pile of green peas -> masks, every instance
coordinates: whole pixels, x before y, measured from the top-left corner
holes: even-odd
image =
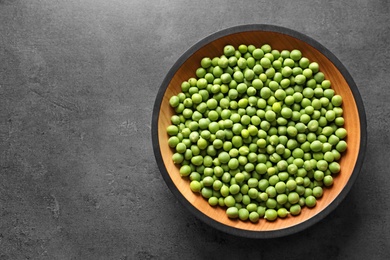
[[[342,104],[342,97],[331,88],[331,83],[320,70],[319,64],[303,56],[300,50],[275,50],[268,43],[259,47],[241,44],[237,48],[226,44],[220,57],[204,57],[200,62],[200,66],[196,71],[196,76],[181,83],[181,92],[171,97],[169,103],[175,112],[167,129],[169,137],[168,144],[174,151],[172,161],[179,166],[180,175],[190,179],[190,189],[207,199],[210,205],[224,207],[229,218],[257,223],[261,217],[269,221],[299,215],[304,207],[312,208],[323,195],[324,189],[333,185],[333,179],[340,171],[339,161],[347,146]]]

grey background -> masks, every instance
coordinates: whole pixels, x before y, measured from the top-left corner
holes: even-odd
[[[390,19],[389,12],[390,4],[388,0],[332,1],[218,1],[134,1],[116,0],[22,1],[0,0],[0,259],[288,259],[390,259],[390,238],[389,113]],[[227,27],[249,23],[264,23],[284,26],[304,33],[318,41],[334,53],[348,69],[361,93],[367,114],[368,144],[364,165],[357,181],[342,204],[323,221],[300,233],[278,239],[254,240],[235,237],[215,230],[192,216],[176,199],[163,181],[154,158],[151,141],[151,115],[156,94],[165,75],[181,54],[203,37]]]

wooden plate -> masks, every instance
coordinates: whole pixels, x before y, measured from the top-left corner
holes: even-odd
[[[155,157],[162,175],[167,185],[185,207],[197,217],[217,229],[240,236],[255,238],[266,238],[284,236],[300,231],[321,220],[339,205],[342,200],[347,194],[356,179],[362,165],[366,146],[366,119],[362,100],[356,85],[347,70],[333,54],[318,42],[303,34],[286,28],[270,25],[253,24],[234,27],[217,32],[201,40],[185,52],[172,67],[163,81],[157,95],[153,111],[152,126],[152,138]],[[323,197],[317,201],[317,206],[311,209],[304,207],[300,215],[296,216],[291,216],[271,222],[260,220],[257,224],[229,219],[226,214],[224,209],[220,207],[211,207],[205,199],[189,190],[189,179],[180,177],[179,168],[173,164],[171,157],[173,152],[167,144],[168,136],[166,132],[167,126],[171,124],[170,119],[174,112],[169,105],[169,98],[181,91],[181,83],[191,77],[195,77],[195,72],[199,65],[202,58],[206,56],[213,57],[222,55],[223,47],[228,44],[237,47],[241,44],[260,46],[266,43],[270,44],[273,49],[283,50],[299,49],[311,62],[315,61],[320,65],[320,69],[332,83],[332,88],[343,97],[343,105],[345,124],[348,134],[347,138],[348,148],[340,160],[341,170],[340,174],[335,177],[333,188],[325,189]]]

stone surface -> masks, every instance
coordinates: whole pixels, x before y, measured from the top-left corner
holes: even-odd
[[[388,77],[390,64],[390,2],[385,0],[335,1],[223,1],[145,1],[103,0],[35,1],[0,0],[0,259],[251,259],[296,259],[300,256],[305,259],[390,259],[390,180],[389,176],[390,134]],[[239,238],[219,232],[199,221],[180,205],[164,183],[154,158],[151,142],[151,118],[154,99],[164,76],[181,54],[203,37],[226,27],[249,23],[266,23],[288,27],[309,35],[331,50],[346,66],[358,86],[365,104],[368,127],[368,148],[363,168],[350,193],[337,209],[321,222],[297,234],[277,239],[257,240]]]

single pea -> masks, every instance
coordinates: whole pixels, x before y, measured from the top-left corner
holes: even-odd
[[[172,155],[172,159],[175,164],[179,164],[183,162],[184,158],[183,154],[179,153],[175,153]]]
[[[333,185],[333,177],[330,175],[326,175],[323,180],[324,185],[327,187],[329,187]]]
[[[194,155],[191,159],[191,163],[196,166],[199,166],[203,164],[203,157],[200,155],[196,155],[195,157]]]
[[[326,151],[328,152],[325,152],[324,156],[324,160],[328,162],[329,163],[333,162],[334,160],[334,156],[332,152],[330,151]]]
[[[295,190],[297,186],[297,184],[295,180],[288,180],[286,184],[286,188],[291,191]]]
[[[179,130],[177,126],[173,125],[169,125],[166,130],[168,134],[168,135],[172,136],[176,136],[178,134]]]
[[[342,140],[341,140],[337,143],[336,148],[336,150],[341,153],[345,151],[346,149],[347,151],[347,145],[346,141]]]
[[[231,207],[235,206],[236,202],[233,196],[232,195],[228,195],[228,196],[224,198],[224,202],[227,207]]]
[[[300,50],[295,49],[293,50],[292,50],[290,54],[290,58],[295,61],[299,61],[302,57],[302,54]]]
[[[239,44],[238,50],[241,54],[245,54],[248,50],[248,49],[247,45],[241,44],[240,46]]]
[[[245,58],[241,57],[240,57],[237,62],[237,66],[241,69],[245,69],[247,66],[247,62]]]
[[[345,128],[338,128],[335,132],[335,134],[338,138],[343,139],[347,136],[347,132]]]
[[[278,217],[283,218],[287,217],[289,213],[286,208],[279,208],[277,211],[277,213]]]
[[[267,193],[265,192],[260,192],[258,195],[260,200],[264,202],[266,202],[267,201],[269,197]],[[249,195],[248,197],[250,198]]]
[[[264,57],[260,59],[260,64],[263,68],[267,69],[271,67],[271,62],[268,58]]]
[[[313,89],[314,93],[316,91],[317,87],[317,83],[315,79],[311,78],[307,80],[306,83],[306,87]],[[309,70],[311,71],[310,68]],[[320,89],[319,87],[318,89]],[[313,71],[312,72],[313,74]]]
[[[175,148],[180,141],[178,137],[176,136],[171,136],[168,140],[168,144],[171,148]]]
[[[210,67],[211,65],[211,59],[208,57],[204,57],[203,59],[202,57],[201,63],[200,63],[202,67],[206,69]]]
[[[239,193],[240,191],[240,186],[238,184],[234,184],[230,186],[229,189],[230,194],[234,195]]]
[[[307,129],[312,132],[316,132],[318,130],[319,124],[317,120],[310,120],[307,125]]]
[[[286,186],[285,182],[281,181],[277,182],[275,186],[276,192],[280,194],[285,192],[286,188]]]
[[[288,202],[292,203],[290,204],[294,204],[298,203],[299,199],[300,198],[298,193],[296,192],[290,192],[288,195]]]
[[[175,108],[179,106],[180,102],[180,100],[178,96],[172,96],[169,101],[169,103],[171,106],[171,107]]]
[[[322,197],[323,193],[323,191],[322,187],[318,186],[316,187],[314,187],[313,190],[313,195],[315,198],[319,198]]]
[[[249,69],[246,69],[244,73],[244,77],[245,79],[250,81],[254,78],[255,74],[253,70]]]
[[[232,207],[228,207],[226,211],[227,216],[230,218],[235,219],[239,217],[239,211],[237,207],[231,206]]]
[[[269,110],[265,112],[265,119],[269,122],[275,121],[276,117],[276,113],[274,111],[270,110]]]
[[[220,190],[221,195],[225,198],[229,196],[230,193],[229,188],[227,185],[223,184]]]
[[[207,187],[212,186],[213,186],[214,181],[213,177],[209,176],[205,176],[207,177],[204,177],[202,181],[203,181],[203,185]]]
[[[197,140],[197,147],[198,145],[199,149],[203,149],[202,150],[207,148],[208,144],[207,140],[203,138],[199,138],[198,142]]]
[[[237,159],[235,158],[231,158],[228,163],[229,168],[232,169],[237,169],[239,165],[239,163]]]
[[[213,196],[208,199],[208,204],[209,202],[210,206],[214,206],[213,207],[218,205],[219,199],[217,197]]]
[[[325,126],[322,130],[322,134],[327,137],[328,137],[333,134],[333,128],[329,126]]]
[[[286,194],[282,193],[280,194],[278,194],[276,198],[277,203],[280,203],[278,204],[283,205],[287,203],[288,201],[288,196]]]
[[[277,193],[275,187],[273,186],[268,186],[265,191],[269,197],[273,198],[276,197]]]
[[[277,201],[273,198],[268,198],[266,201],[266,207],[270,209],[275,209],[277,205]]]
[[[322,149],[323,145],[320,141],[317,140],[313,141],[310,145],[310,149],[314,152],[320,152]]]
[[[223,151],[219,153],[218,158],[221,163],[228,163],[230,159],[230,155],[227,152]]]
[[[288,136],[293,137],[297,136],[298,132],[299,131],[295,128],[297,127],[292,126],[288,126],[287,128],[287,132]]]
[[[222,83],[223,83],[227,84],[231,82],[232,78],[230,74],[228,73],[224,73],[221,75],[221,79]]]
[[[296,205],[292,205],[289,210],[291,215],[295,216],[300,214],[301,212],[301,208],[300,204],[294,204]]]
[[[191,191],[196,192],[200,192],[202,188],[202,186],[200,182],[196,180],[194,180],[190,182],[190,187]]]
[[[294,66],[295,68],[295,63],[293,59],[289,58],[285,58],[287,59],[284,59],[283,64],[283,66],[288,67],[290,67],[291,68],[291,72],[290,76],[292,73],[292,69]],[[286,78],[287,76],[284,75]],[[283,70],[282,73],[283,74]]]
[[[341,127],[344,126],[345,121],[343,117],[337,117],[337,119],[336,117],[334,121],[336,125],[337,126]]]
[[[316,197],[315,197],[312,195],[308,195],[305,199],[305,205],[310,208],[314,207],[316,205],[317,201],[316,202]]]
[[[273,221],[277,219],[278,215],[276,210],[274,209],[267,209],[265,212],[264,218],[269,221]]]
[[[254,188],[258,186],[258,179],[254,178],[250,178],[248,181],[248,187],[250,188]]]
[[[331,162],[329,165],[329,167],[328,167],[332,174],[335,174],[340,172],[341,168],[339,163],[335,161]]]
[[[314,173],[314,179],[318,181],[322,181],[324,177],[324,171],[320,170],[316,170]]]
[[[304,69],[307,68],[308,68],[308,67],[310,63],[309,59],[305,57],[301,57],[301,59],[299,61],[299,66]]]
[[[274,60],[272,63],[273,68],[277,69],[275,70],[280,70],[282,67],[282,62],[279,60]]]
[[[182,177],[190,175],[191,171],[191,167],[188,165],[182,165],[180,168],[179,172]]]
[[[281,57],[284,59],[285,59],[290,57],[290,51],[288,50],[282,50],[280,53]]]
[[[262,49],[265,54],[267,53],[270,53],[272,51],[272,47],[268,44],[263,44],[261,47],[261,51]]]
[[[297,74],[299,75],[296,75],[294,79],[296,84],[302,85],[306,82],[306,78],[305,75],[301,74]]]
[[[334,104],[332,105],[337,107],[341,106],[342,102],[342,97],[339,95],[334,95],[331,100],[331,103]]]
[[[287,78],[290,77],[292,75],[293,71],[291,67],[287,66],[283,67],[281,72],[283,77],[284,77],[288,80],[288,84],[291,85],[292,85],[291,81]],[[285,82],[284,84],[286,84]]]
[[[340,107],[333,107],[333,111],[335,112],[336,117],[341,117],[343,114],[343,109]]]
[[[257,223],[259,221],[260,215],[257,213],[259,212],[253,211],[249,213],[249,220],[253,223]]]
[[[241,208],[241,210],[240,208],[238,212],[239,216],[239,219],[243,221],[247,220],[249,217],[249,211],[245,208]]]
[[[314,72],[312,73],[317,73],[319,70],[319,64],[317,62],[313,62],[309,64],[309,68]]]
[[[177,144],[175,150],[176,148],[176,152],[180,153],[184,153],[185,152],[187,148],[185,144],[181,142]]]
[[[262,49],[258,48],[256,48],[252,53],[253,58],[256,58],[254,59],[259,60],[264,57],[264,53]]]
[[[274,78],[276,71],[273,67],[268,68],[265,72],[265,74],[270,81],[271,81],[270,79]]]
[[[233,56],[234,56],[235,52],[235,50],[234,46],[230,45],[226,45],[223,50],[224,55],[228,57]]]
[[[311,119],[309,115],[305,114],[300,114],[300,119],[299,117],[300,122],[305,123],[303,124],[307,124],[309,123]]]

